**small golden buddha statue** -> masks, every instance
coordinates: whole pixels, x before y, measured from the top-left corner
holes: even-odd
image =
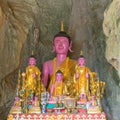
[[[36,65],[36,59],[34,55],[32,54],[29,58],[29,64],[26,68],[26,71],[22,73],[22,88],[20,92],[20,98],[21,96],[23,106],[24,106],[22,111],[25,113],[27,113],[31,112],[31,113],[35,110],[40,113],[40,107],[38,103],[39,103],[41,96],[41,92],[45,91],[44,90],[44,87],[41,81],[40,80],[41,71],[39,69]],[[39,100],[35,100],[36,97]],[[32,105],[33,101],[35,106],[33,106],[33,103]],[[31,106],[33,107],[30,107]]]
[[[31,93],[32,93],[39,98],[40,98],[40,95],[41,91],[44,91],[44,87],[40,80],[41,71],[39,69],[36,65],[36,59],[34,55],[31,55],[29,58],[29,64],[26,68],[26,72],[22,74],[23,78],[23,87],[22,85],[23,89],[27,90],[26,91],[26,94],[29,94],[27,96]]]
[[[63,81],[63,74],[59,69],[56,73],[56,80],[54,84],[52,84],[50,92],[51,96],[53,96],[53,97],[65,95],[66,92],[67,94],[67,90]]]
[[[39,79],[41,78],[39,78],[41,73],[39,69],[35,66],[36,62],[35,58],[31,56],[30,55],[29,61],[29,65],[26,69],[26,81],[27,79],[26,83],[26,87],[32,90],[33,91],[37,90],[36,89],[37,84],[37,80]]]
[[[89,81],[87,80],[91,77],[89,75],[91,72],[89,68],[85,66],[85,59],[83,55],[82,56],[82,52],[81,51],[80,57],[78,59],[78,63],[75,68],[75,80],[76,78],[75,82],[76,86],[77,96],[79,96],[81,94],[86,94],[88,97],[89,91]]]

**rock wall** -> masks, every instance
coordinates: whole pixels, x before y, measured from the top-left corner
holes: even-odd
[[[27,37],[28,31],[30,28],[33,22],[33,18],[29,4],[25,4],[19,1],[12,1],[0,0],[0,119],[2,120],[6,119],[8,113],[13,103],[13,102],[15,95],[15,90],[17,82],[17,73],[20,63],[20,56],[21,50],[25,41]],[[28,16],[29,18],[29,19],[27,18]]]
[[[109,7],[110,8],[107,8],[104,14],[103,30],[106,36],[106,45],[107,43],[106,50],[106,57],[109,63],[113,65],[118,72],[120,77],[120,40],[119,42],[120,36],[120,13],[119,15],[120,7],[120,1],[118,0],[113,0],[113,1]]]
[[[120,1],[118,0],[113,0],[113,1],[107,9],[105,10],[104,15],[103,30],[106,36],[105,40],[106,42],[106,48],[105,55],[108,62],[116,69],[119,76],[120,79],[120,77],[120,13],[119,15],[120,11]],[[113,97],[111,103],[112,114],[113,114],[115,120],[116,120],[120,119],[120,113],[119,115],[120,107],[120,80],[119,78],[119,80],[118,81],[115,77],[113,82],[112,80],[113,83],[115,80],[116,84],[114,85],[115,84],[111,84],[111,85],[113,89],[111,89],[113,94],[112,95]]]

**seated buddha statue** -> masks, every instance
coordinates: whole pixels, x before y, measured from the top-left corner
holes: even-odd
[[[64,33],[64,28],[62,23],[61,25],[61,31],[57,34],[54,36],[53,43],[53,50],[56,54],[56,57],[52,60],[47,61],[43,64],[42,75],[42,80],[44,84],[44,85],[50,93],[50,86],[55,83],[55,77],[57,70],[61,70],[63,74],[63,78],[64,82],[69,80],[71,84],[72,84],[74,72],[74,68],[75,68],[76,61],[71,59],[68,56],[67,58],[68,51],[73,51],[71,50],[72,44],[71,40],[69,36],[65,31]],[[72,92],[72,89],[70,89],[71,91],[69,92]]]
[[[78,63],[75,68],[75,80],[76,78],[75,85],[76,83],[76,88],[77,92],[76,90],[78,97],[79,95],[82,96],[87,96],[87,98],[90,94],[89,87],[90,74],[91,72],[89,68],[85,66],[85,59],[83,55],[82,56],[82,51],[78,59]]]
[[[51,87],[50,92],[51,96],[55,97],[60,96],[61,98],[61,96],[66,94],[67,92],[67,90],[63,81],[63,74],[59,69],[56,73],[56,79],[55,83],[51,85]]]
[[[29,94],[33,93],[36,97],[37,95],[39,99],[40,93],[40,92],[44,90],[44,87],[40,80],[41,71],[39,69],[36,65],[36,57],[35,59],[34,55],[31,55],[29,58],[29,64],[26,68],[26,72],[23,74],[22,75],[24,79],[23,86],[25,90],[29,92],[28,94]]]

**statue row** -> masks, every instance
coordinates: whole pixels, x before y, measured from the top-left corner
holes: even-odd
[[[34,55],[29,56],[29,64],[26,68],[26,71],[21,74],[19,74],[18,85],[18,89],[17,96],[19,93],[20,98],[23,102],[23,110],[26,114],[27,113],[31,105],[35,104],[37,100],[40,101],[41,99],[41,93],[45,91],[48,91],[50,95],[49,96],[49,101],[54,101],[58,96],[60,97],[65,96],[79,100],[84,102],[92,100],[92,102],[96,100],[98,100],[99,101],[102,97],[104,92],[105,86],[105,82],[99,80],[97,73],[91,71],[85,64],[85,56],[84,58],[82,51],[77,61],[71,59],[67,56],[69,51],[72,52],[72,42],[69,35],[65,32],[64,31],[63,23],[61,26],[61,31],[57,34],[54,36],[53,43],[53,52],[57,53],[56,54],[56,57],[52,60],[46,61],[43,65],[42,70],[42,74],[38,67],[36,65],[36,59]],[[20,83],[20,79],[22,75],[22,83]],[[30,104],[27,103],[31,102],[30,103]]]

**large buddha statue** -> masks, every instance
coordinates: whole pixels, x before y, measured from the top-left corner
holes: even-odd
[[[64,33],[63,23],[61,26],[61,31],[57,34],[54,36],[53,43],[53,50],[56,54],[56,57],[52,60],[47,61],[43,64],[42,75],[42,80],[44,84],[44,86],[50,90],[50,86],[55,82],[55,75],[57,71],[57,70],[61,70],[63,74],[63,80],[64,82],[68,82],[69,81],[68,87],[72,87],[72,84],[74,71],[76,61],[71,59],[68,56],[67,58],[68,51],[73,51],[71,50],[72,44],[71,40],[69,36],[65,31]],[[70,83],[71,85],[69,85]]]

